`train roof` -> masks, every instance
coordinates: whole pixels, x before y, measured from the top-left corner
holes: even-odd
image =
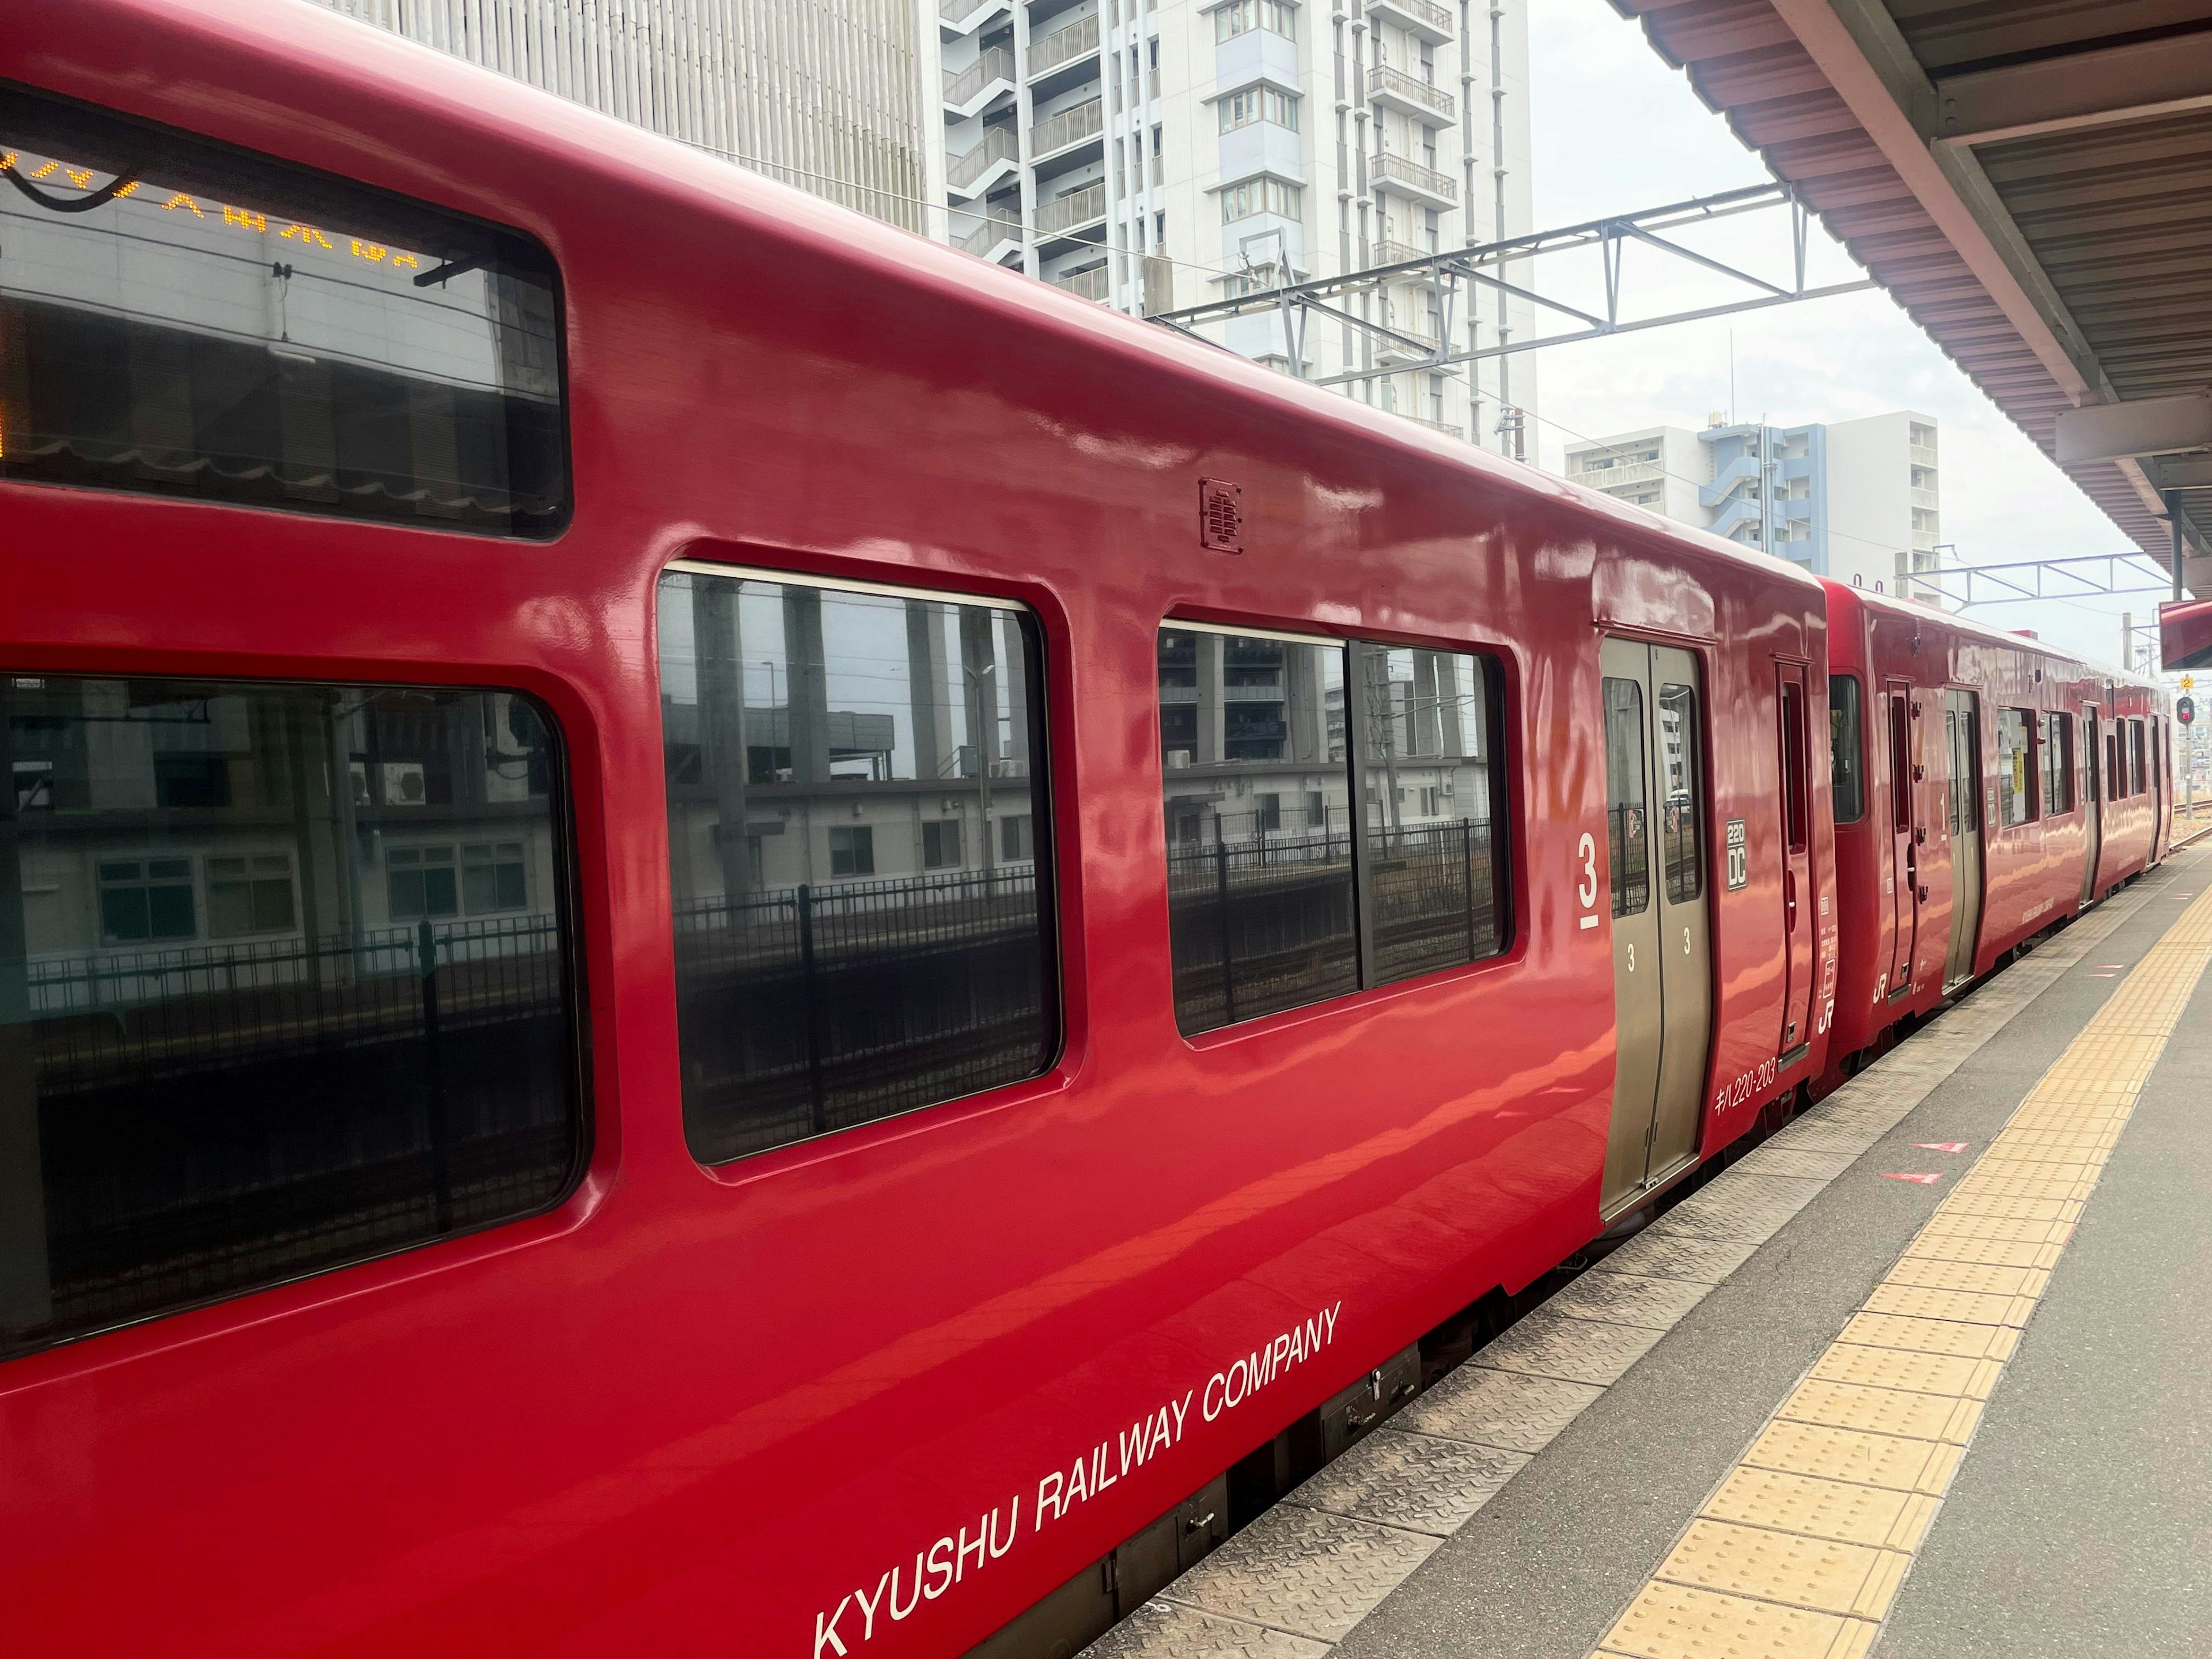
[[[1824,578],[1823,581],[1832,595],[1848,596],[1850,602],[1875,612],[1912,620],[1923,628],[1936,628],[1987,645],[2020,652],[2051,663],[2069,665],[2070,672],[2066,678],[2099,679],[2159,691],[2163,690],[2156,681],[2131,672],[2084,661],[2074,653],[2058,650],[2038,639],[2018,633],[1998,629],[1948,611],[1902,598]]]
[[[488,218],[487,191],[529,210],[503,216],[562,252],[567,201],[593,189],[663,197],[677,210],[757,235],[766,225],[812,257],[862,268],[890,286],[923,286],[975,307],[980,331],[1018,325],[1047,332],[1071,350],[1143,359],[1151,369],[1278,414],[1285,410],[1452,469],[1490,489],[1583,512],[1649,544],[1727,564],[1765,582],[1817,588],[1816,580],[1788,564],[1391,416],[1261,367],[1219,347],[1128,317],[497,73],[300,0],[27,0],[0,15],[6,73],[86,100]],[[527,188],[493,179],[501,154],[538,182]],[[557,191],[542,182],[557,173],[568,182]]]

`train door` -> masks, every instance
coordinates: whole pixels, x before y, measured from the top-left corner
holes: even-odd
[[[1916,946],[1918,911],[1917,865],[1914,845],[1913,744],[1911,721],[1911,685],[1903,679],[1887,682],[1884,714],[1889,757],[1890,866],[1887,872],[1893,918],[1892,959],[1883,982],[1892,998],[1901,996],[1910,988]]]
[[[1783,900],[1786,970],[1784,1015],[1777,1054],[1789,1056],[1808,1042],[1817,926],[1810,858],[1810,771],[1804,666],[1794,663],[1779,665],[1779,753],[1782,774],[1781,806],[1784,844]]]
[[[1610,638],[1601,647],[1610,877],[1616,998],[1616,1082],[1601,1202],[1604,1213],[1614,1214],[1694,1158],[1707,1071],[1711,1007],[1710,934],[1705,899],[1707,848],[1700,680],[1695,659],[1686,651]]]
[[[1951,931],[1945,978],[1946,989],[1961,983],[1973,975],[1982,902],[1982,849],[1980,796],[1980,732],[1977,696],[1971,691],[1949,690],[1945,693],[1948,777],[1947,812],[1952,883]]]
[[[2084,819],[2086,830],[2085,866],[2079,902],[2085,908],[2094,897],[2096,874],[2101,844],[2103,753],[2099,713],[2094,706],[2085,706],[2081,714],[2085,776]]]

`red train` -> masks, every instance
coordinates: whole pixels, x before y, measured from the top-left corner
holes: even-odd
[[[2164,714],[2153,692],[1938,614],[1832,588],[306,7],[26,0],[0,15],[0,506],[8,523],[0,861],[0,1593],[22,1652],[1024,1654],[1084,1639],[1392,1407],[1467,1342],[1487,1297],[1519,1290],[2045,928],[2158,857],[2168,824]]]

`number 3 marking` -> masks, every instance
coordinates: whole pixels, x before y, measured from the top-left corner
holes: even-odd
[[[1585,908],[1593,908],[1597,896],[1598,885],[1595,859],[1595,842],[1593,835],[1586,832],[1581,836],[1576,854],[1582,862],[1582,876],[1577,890],[1581,906]]]
[[[1626,970],[1632,974],[1635,970],[1635,947],[1632,942],[1626,946]]]

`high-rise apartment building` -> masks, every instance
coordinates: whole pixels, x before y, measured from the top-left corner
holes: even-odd
[[[1358,270],[1524,232],[1530,222],[1524,0],[939,0],[950,234],[956,246],[1135,314],[1151,314],[1294,281]],[[1354,396],[1495,447],[1502,404],[1531,406],[1534,369],[1527,359],[1488,359],[1472,392],[1467,369],[1429,366],[1438,347],[1488,346],[1533,325],[1524,301],[1483,300],[1470,316],[1428,284],[1385,284],[1346,307],[1399,338],[1317,318],[1296,342],[1278,314],[1236,319],[1218,337],[1246,356],[1320,380],[1362,368],[1396,371],[1351,386]]]
[[[1566,474],[1571,480],[1840,580],[1936,602],[1941,592],[1925,578],[1942,568],[1937,425],[1932,416],[1899,411],[1845,422],[1784,427],[1716,422],[1702,432],[1665,426],[1567,446]]]
[[[932,106],[936,92],[936,38],[910,0],[319,0],[332,8],[891,222],[941,237],[942,125]]]

